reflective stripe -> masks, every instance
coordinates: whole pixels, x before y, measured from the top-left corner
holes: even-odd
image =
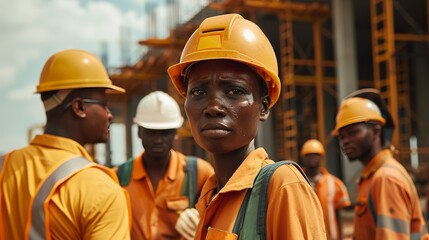
[[[421,234],[419,233],[412,233],[411,236],[411,240],[420,240],[421,238]]]
[[[393,218],[383,215],[378,215],[377,218],[377,227],[390,229],[391,230],[395,232],[407,235],[411,234],[410,233],[410,229],[409,222],[405,221],[401,219]]]
[[[64,162],[53,171],[45,180],[42,184],[35,196],[34,199],[31,211],[31,223],[29,235],[29,239],[34,240],[42,240],[46,239],[46,230],[44,204],[47,199],[53,190],[55,190],[55,186],[59,183],[65,178],[78,171],[91,164],[91,161],[85,158],[81,157],[77,157],[68,160]]]
[[[334,200],[335,190],[334,178],[330,175],[328,175],[328,205],[327,207],[328,211],[329,227],[330,235],[330,239],[336,239],[338,238],[337,233],[337,228],[335,220]]]

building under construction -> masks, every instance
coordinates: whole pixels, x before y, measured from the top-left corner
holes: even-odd
[[[145,95],[155,90],[162,90],[175,97],[180,104],[183,100],[171,85],[166,69],[179,61],[181,51],[187,39],[198,26],[204,18],[223,13],[238,13],[258,24],[269,38],[277,54],[282,90],[279,101],[272,110],[270,120],[263,124],[258,135],[256,144],[265,147],[273,159],[292,159],[299,162],[299,149],[308,138],[316,138],[323,142],[327,151],[327,168],[336,175],[342,178],[352,193],[355,178],[359,175],[358,166],[342,159],[338,146],[338,140],[330,134],[335,124],[335,116],[339,101],[350,93],[360,88],[371,87],[379,89],[382,93],[394,118],[396,128],[393,138],[393,143],[399,151],[401,162],[416,176],[416,186],[423,186],[427,181],[421,172],[426,172],[425,167],[429,162],[429,112],[425,107],[429,100],[429,80],[429,0],[289,0],[227,0],[223,1],[213,1],[206,6],[202,6],[196,15],[186,22],[175,25],[166,39],[155,38],[143,39],[138,43],[147,47],[147,51],[137,62],[123,67],[111,76],[114,83],[126,89],[127,95],[112,95],[114,122],[125,124],[127,157],[131,157],[133,144],[131,134],[132,119],[139,100]],[[175,147],[186,154],[205,156],[204,151],[194,143],[189,127],[186,123],[179,132],[180,138]],[[175,16],[173,10],[170,16]]]

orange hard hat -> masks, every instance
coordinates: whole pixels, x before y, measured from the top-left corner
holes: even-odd
[[[344,100],[341,104],[338,111],[336,118],[336,125],[333,134],[336,135],[338,134],[338,130],[346,126],[357,123],[364,122],[375,122],[384,125],[386,121],[383,117],[377,105],[373,102],[368,99],[364,98],[356,97],[352,97]]]
[[[383,145],[387,147],[391,147],[393,135],[395,128],[395,124],[392,116],[385,101],[382,96],[381,92],[377,89],[373,88],[364,88],[356,91],[347,96],[346,98],[355,97],[359,97],[368,99],[376,104],[380,111],[382,116],[386,121],[382,129],[382,137]]]
[[[325,155],[325,150],[322,144],[319,140],[315,139],[308,139],[303,145],[301,151],[301,156],[303,157],[308,154],[315,154],[313,153],[319,154],[323,156]]]
[[[93,54],[82,50],[71,49],[58,52],[50,57],[45,64],[40,76],[40,80],[36,92],[39,93],[56,90],[74,89],[83,88],[104,88],[113,90],[119,92],[126,92],[123,88],[113,85],[102,62]]]
[[[281,89],[281,84],[278,75],[278,68],[276,55],[270,42],[266,36],[256,24],[250,21],[245,19],[239,14],[227,14],[206,18],[195,31],[188,40],[182,52],[180,62],[168,68],[168,73],[174,86],[183,97],[186,97],[186,90],[184,84],[184,80],[186,73],[186,68],[192,64],[203,60],[224,59],[236,61],[243,63],[256,70],[257,73],[265,80],[271,100],[270,104],[270,108],[275,104],[279,97]]]

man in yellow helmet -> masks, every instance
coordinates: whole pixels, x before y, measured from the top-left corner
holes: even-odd
[[[47,121],[44,134],[36,136],[27,147],[10,152],[0,160],[0,197],[1,203],[0,239],[128,239],[131,223],[127,193],[120,187],[113,171],[95,163],[89,153],[85,150],[84,145],[106,142],[109,137],[109,127],[112,116],[107,106],[106,90],[125,92],[122,88],[113,85],[101,61],[93,54],[80,50],[66,50],[54,54],[47,60],[42,71],[37,91],[41,96],[45,109]]]
[[[303,145],[301,149],[302,164],[304,171],[308,177],[312,186],[320,201],[322,207],[326,230],[328,238],[333,240],[342,239],[341,234],[340,223],[337,219],[340,209],[351,205],[351,204],[347,190],[343,182],[335,176],[329,173],[327,169],[322,166],[322,162],[325,155],[325,150],[321,142],[316,139],[308,139]]]
[[[173,84],[181,95],[186,97],[185,108],[194,138],[201,147],[206,150],[215,170],[215,175],[207,180],[196,207],[201,217],[195,239],[244,239],[248,240],[260,238],[275,239],[326,239],[321,207],[318,199],[299,167],[291,163],[278,165],[271,160],[263,148],[256,148],[254,142],[260,122],[268,119],[270,109],[276,102],[279,97],[281,87],[275,53],[268,39],[257,25],[237,14],[228,14],[206,18],[188,40],[183,50],[180,62],[170,67],[168,71]],[[259,178],[259,173],[268,174],[269,178]],[[279,167],[272,172],[266,173],[273,166]],[[262,203],[257,199],[264,199]]]
[[[177,131],[182,125],[184,121],[178,103],[169,95],[161,91],[155,91],[140,99],[134,119],[134,123],[138,125],[138,134],[144,150],[140,155],[119,166],[117,172],[121,185],[128,191],[131,200],[133,223],[131,234],[131,238],[136,240],[165,239],[184,239],[189,240],[194,239],[196,227],[199,221],[199,214],[194,207],[206,180],[215,172],[209,163],[196,157],[185,155],[173,149],[173,143],[177,136]]]
[[[359,160],[364,166],[358,184],[358,197],[355,208],[354,227],[354,239],[358,240],[377,239],[420,239],[425,232],[426,228],[416,189],[411,177],[400,163],[393,158],[390,148],[382,143],[390,143],[392,139],[386,139],[392,134],[383,134],[382,128],[386,123],[386,119],[382,114],[378,105],[374,103],[375,100],[382,101],[380,94],[377,98],[371,97],[374,101],[365,98],[365,94],[352,94],[352,97],[346,98],[340,105],[336,118],[336,125],[334,133],[338,134],[341,149],[350,161]]]

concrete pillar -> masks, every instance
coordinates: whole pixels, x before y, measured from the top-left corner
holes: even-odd
[[[426,123],[429,123],[429,111],[427,111],[427,103],[429,103],[429,96],[427,92],[429,88],[429,83],[428,79],[429,71],[429,51],[428,46],[425,42],[420,44],[414,44],[414,50],[413,63],[412,63],[415,67],[412,74],[415,76],[415,92],[414,99],[415,104],[414,108],[417,116],[417,127],[418,131],[415,133],[417,137],[419,147],[429,147],[429,125]]]
[[[345,96],[358,89],[357,58],[356,49],[353,4],[353,0],[332,0],[333,10],[334,42],[334,46],[336,61],[336,70],[337,90],[338,104]],[[343,179],[349,191],[352,201],[355,200],[356,187],[356,179],[361,171],[362,166],[358,161],[351,163],[346,157],[342,155]]]

